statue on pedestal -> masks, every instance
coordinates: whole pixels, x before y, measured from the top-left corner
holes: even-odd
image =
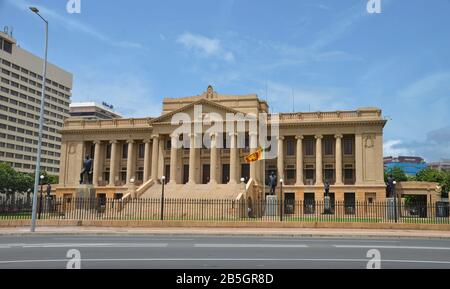
[[[92,175],[93,173],[92,168],[93,168],[92,164],[93,160],[91,159],[89,155],[87,155],[85,160],[83,164],[83,168],[80,174],[80,184],[92,184]]]
[[[277,186],[277,178],[274,172],[273,171],[269,177],[269,181],[270,193],[271,195],[275,195],[275,191]]]
[[[388,197],[390,198],[394,198],[395,196],[394,192],[395,188],[395,184],[394,183],[395,179],[393,178],[392,174],[390,174],[387,179],[387,185]]]

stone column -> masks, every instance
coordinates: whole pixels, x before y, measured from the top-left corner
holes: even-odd
[[[210,159],[210,184],[217,184],[217,139],[217,134],[212,134],[211,136],[211,140]]]
[[[257,151],[258,141],[258,134],[255,132],[250,132],[249,136],[250,138],[250,152],[253,153]],[[250,179],[257,181],[257,162],[252,162],[250,165]]]
[[[159,140],[159,136],[157,135],[153,135],[152,138],[153,143],[152,144],[152,154],[151,173],[151,179],[154,181],[156,181],[158,177],[158,158]]]
[[[178,149],[176,148],[176,144],[178,141],[178,136],[172,135],[171,138],[171,150],[170,169],[170,184],[177,184],[177,167],[178,163],[177,161],[178,153],[177,155]]]
[[[93,186],[96,187],[98,186],[98,181],[99,177],[101,174],[100,162],[101,156],[100,157],[101,142],[99,141],[94,141],[95,148],[94,157],[93,176]]]
[[[361,185],[363,182],[363,139],[361,134],[356,134],[355,137],[355,160],[356,166],[355,170],[356,178],[356,185]]]
[[[238,156],[237,139],[237,134],[235,133],[231,133],[230,135],[231,139],[230,152],[230,179],[229,183],[232,184],[236,184],[238,183],[237,176],[237,160]]]
[[[134,141],[132,140],[128,140],[127,142],[128,146],[127,163],[127,167],[126,178],[127,176],[126,183],[128,185],[130,185],[130,179],[135,178],[134,174],[135,166],[134,147]]]
[[[196,160],[196,149],[195,144],[196,140],[196,134],[189,134],[190,140],[189,162],[189,184],[196,184],[195,176],[196,168],[195,170]]]
[[[111,150],[110,167],[110,186],[115,186],[115,180],[117,172],[117,161],[118,157],[117,152],[117,142],[118,141],[114,140],[110,142],[111,146]]]
[[[296,137],[297,143],[297,147],[296,166],[296,185],[298,186],[302,186],[304,185],[303,178],[303,168],[304,170],[303,163],[303,141],[304,137],[302,136],[298,136]]]
[[[144,141],[145,146],[144,159],[144,164],[143,181],[145,184],[148,180],[149,182],[150,172],[150,164],[151,146],[151,140],[149,139],[145,140]]]
[[[336,180],[335,185],[343,185],[342,170],[342,140],[343,136],[339,134],[337,134],[336,136],[335,134],[336,144],[335,154],[336,158],[336,164],[335,168],[336,176]]]
[[[277,165],[278,175],[277,181],[278,183],[283,179],[285,182],[284,177],[284,137],[282,136],[280,136],[276,139],[278,139],[277,161]]]
[[[317,135],[315,136],[316,140],[316,186],[323,186],[323,169],[322,150],[322,142],[323,136],[321,135]]]

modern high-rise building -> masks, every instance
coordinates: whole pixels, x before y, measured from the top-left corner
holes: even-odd
[[[94,102],[82,102],[78,103],[74,103],[70,104],[70,117],[75,118],[81,118],[89,120],[102,119],[111,119],[122,118],[122,116],[113,110],[112,106],[105,104],[100,105]]]
[[[450,172],[450,159],[443,159],[442,161],[430,163],[430,168],[440,170],[446,171]]]
[[[38,140],[40,105],[41,101],[43,59],[17,46],[16,41],[12,36],[0,31],[0,162],[6,162],[18,171],[32,173],[35,169]],[[72,74],[48,62],[45,101],[45,118],[42,148],[42,170],[54,175],[59,175],[61,143],[61,135],[59,131],[63,128],[65,118],[69,117],[69,109],[73,79]]]
[[[394,157],[390,156],[384,158],[384,166],[386,171],[390,170],[394,168],[399,168],[403,170],[406,175],[410,176],[414,176],[422,170],[427,168],[428,166],[424,159],[422,157],[412,156],[404,156]]]

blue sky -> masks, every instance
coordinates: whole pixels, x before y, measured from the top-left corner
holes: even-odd
[[[288,112],[293,110],[291,98],[294,93],[296,111],[348,109],[370,106],[380,107],[390,120],[385,130],[385,155],[413,154],[423,156],[429,161],[450,158],[450,73],[449,0],[382,0],[382,14],[368,14],[366,8],[367,0],[290,0],[221,0],[159,1],[137,0],[81,0],[81,14],[68,14],[66,10],[67,0],[0,0],[0,26],[13,26],[15,36],[22,47],[42,56],[43,31],[41,21],[25,8],[31,5],[38,6],[50,22],[50,61],[74,74],[73,101],[106,101],[113,104],[122,114],[132,117],[160,115],[162,98],[195,95],[204,91],[209,83],[213,85],[218,92],[233,94],[257,93],[261,98],[268,98],[273,112]]]

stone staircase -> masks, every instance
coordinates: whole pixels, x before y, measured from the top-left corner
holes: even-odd
[[[226,200],[224,199],[234,200],[240,198],[245,192],[245,187],[241,184],[232,185],[228,184],[209,184],[205,185],[197,184],[187,184],[183,185],[177,184],[167,184],[165,187],[165,198],[170,199],[207,199]],[[162,184],[158,182],[154,184],[138,197],[142,199],[154,199],[161,198],[162,188]]]

